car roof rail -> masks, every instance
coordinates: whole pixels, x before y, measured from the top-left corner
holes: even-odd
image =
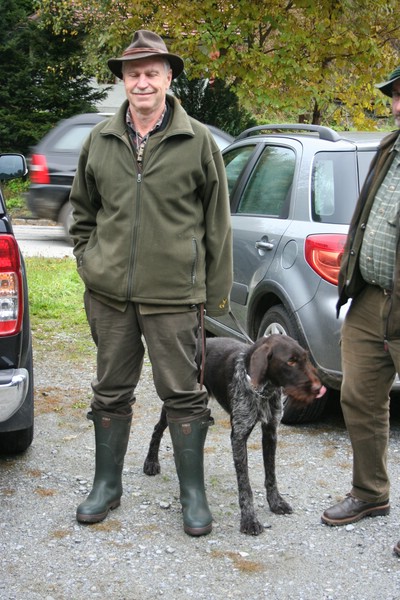
[[[329,127],[309,124],[266,124],[252,127],[240,133],[235,139],[238,140],[243,139],[259,132],[267,130],[270,131],[290,131],[294,132],[299,131],[303,131],[313,133],[317,133],[320,139],[335,142],[343,138],[338,133]]]

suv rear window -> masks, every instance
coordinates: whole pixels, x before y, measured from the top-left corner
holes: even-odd
[[[349,224],[358,194],[356,152],[320,152],[315,155],[312,171],[311,193],[312,220],[322,223],[343,224]]]
[[[361,189],[367,176],[368,172],[371,162],[375,155],[377,151],[365,151],[361,152],[358,152],[359,175],[360,189]]]

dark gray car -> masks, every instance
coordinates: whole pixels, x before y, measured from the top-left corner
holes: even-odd
[[[207,317],[206,326],[211,334],[244,338],[241,328],[253,339],[273,333],[289,334],[308,350],[323,382],[330,389],[340,389],[341,373],[339,338],[345,307],[341,312],[340,319],[336,319],[337,281],[340,259],[354,206],[371,160],[384,133],[338,133],[326,127],[302,125],[270,125],[252,128],[242,133],[223,153],[229,186],[233,228],[234,282],[231,297],[232,311],[240,326],[228,315],[219,319]],[[301,411],[287,399],[285,403],[283,422],[290,423],[315,420],[320,416],[327,399],[327,395]]]
[[[108,115],[97,113],[85,113],[61,121],[45,135],[41,141],[33,148],[29,160],[29,171],[31,184],[28,192],[27,203],[30,210],[35,217],[47,219],[59,222],[63,225],[65,236],[69,241],[69,229],[72,218],[72,210],[69,200],[69,196],[78,161],[80,150],[85,139],[96,124],[105,119]]]

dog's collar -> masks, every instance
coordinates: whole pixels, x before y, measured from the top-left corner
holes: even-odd
[[[262,386],[259,388],[253,385],[251,378],[247,371],[245,371],[246,380],[248,383],[254,394],[258,395],[262,395],[262,394],[264,387],[265,386]]]

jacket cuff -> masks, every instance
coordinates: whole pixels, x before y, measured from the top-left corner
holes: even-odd
[[[221,303],[217,306],[211,306],[206,304],[205,308],[206,310],[206,315],[211,317],[215,317],[222,316],[228,314],[230,310],[230,306],[229,301],[225,301],[227,302]]]

